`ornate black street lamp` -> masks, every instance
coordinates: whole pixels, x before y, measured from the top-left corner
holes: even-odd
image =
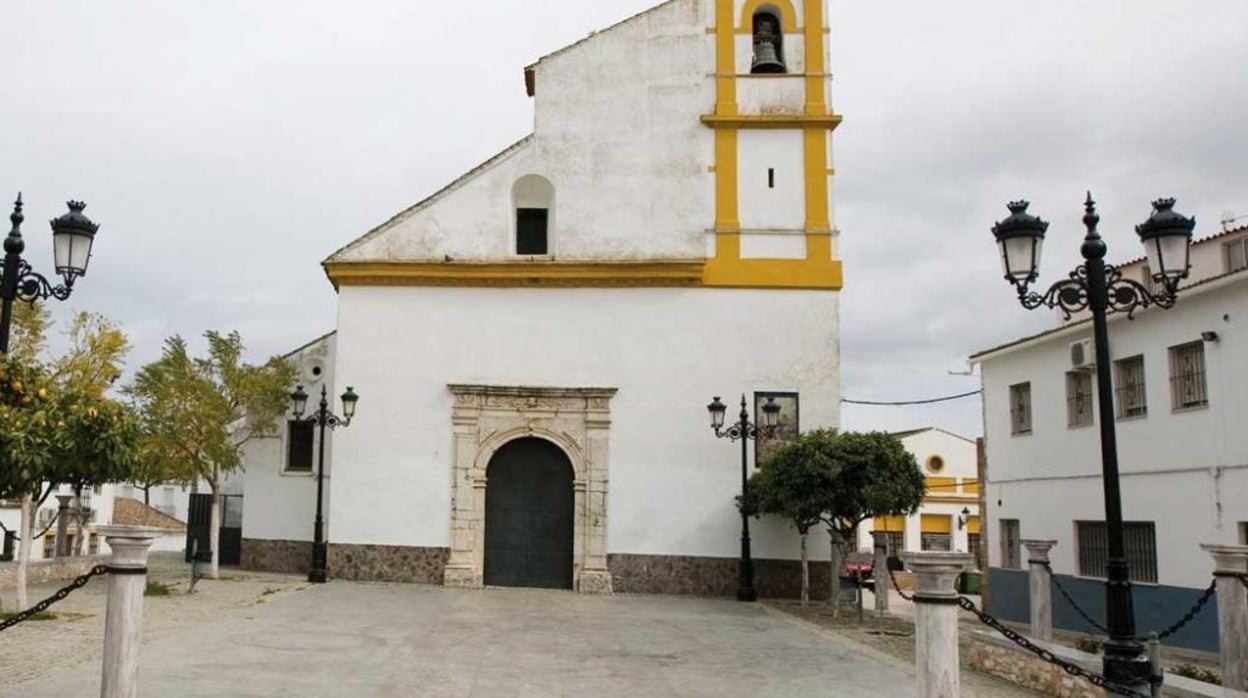
[[[323,385],[318,410],[304,419],[308,396],[300,385],[290,396],[293,404],[292,409],[295,421],[309,422],[319,426],[319,435],[316,508],[311,565],[308,577],[309,582],[322,583],[327,582],[327,545],[323,533],[323,484],[326,428],[347,427],[355,413],[359,397],[350,386],[341,396],[343,411],[342,418],[330,412],[326,389]]]
[[[724,421],[727,408],[717,395],[707,407],[710,414],[712,429],[717,437],[728,438],[732,441],[741,440],[741,468],[742,500],[744,505],[747,483],[747,461],[748,455],[747,442],[751,439],[757,439],[760,434],[766,438],[773,435],[777,424],[781,406],[775,403],[773,398],[768,398],[763,406],[764,425],[758,426],[750,422],[746,406],[746,397],[742,395],[739,420],[724,430]],[[738,601],[752,602],[757,600],[757,593],[753,585],[754,577],[750,548],[750,540],[748,516],[743,506],[740,518],[742,522],[741,545],[741,554],[739,566],[739,586],[737,594]]]
[[[62,301],[69,297],[76,279],[86,274],[94,238],[99,227],[82,213],[87,204],[79,201],[68,201],[69,212],[50,222],[53,233],[54,260],[56,272],[63,278],[63,284],[54,285],[44,276],[33,271],[32,267],[21,256],[26,247],[20,229],[24,220],[22,199],[19,192],[10,220],[13,226],[4,241],[5,254],[0,282],[0,353],[8,353],[12,318],[12,307],[15,300],[31,302],[52,297]]]
[[[1109,638],[1105,641],[1103,666],[1105,677],[1119,684],[1138,688],[1148,685],[1149,665],[1143,648],[1137,641],[1129,570],[1125,554],[1108,337],[1107,316],[1109,312],[1126,312],[1129,318],[1137,309],[1155,305],[1165,309],[1175,305],[1179,282],[1189,275],[1190,245],[1196,220],[1173,211],[1174,199],[1157,199],[1151,217],[1135,229],[1144,245],[1153,282],[1160,283],[1161,290],[1155,293],[1134,280],[1123,278],[1120,270],[1103,262],[1108,248],[1096,230],[1099,219],[1090,192],[1086,199],[1083,221],[1087,232],[1080,251],[1086,262],[1042,294],[1028,290],[1030,283],[1037,279],[1041,244],[1049,223],[1026,213],[1028,201],[1010,202],[1011,215],[991,229],[1000,247],[1006,279],[1016,286],[1021,304],[1026,308],[1060,308],[1068,318],[1074,313],[1090,308],[1094,332],[1103,482],[1108,542],[1106,594]]]

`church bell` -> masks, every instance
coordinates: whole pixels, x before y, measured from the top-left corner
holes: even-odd
[[[754,54],[751,73],[760,73],[767,74],[782,73],[786,71],[785,66],[780,57],[780,35],[778,23],[775,18],[769,15],[759,15],[754,18]]]

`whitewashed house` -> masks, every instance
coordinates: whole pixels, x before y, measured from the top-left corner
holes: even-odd
[[[870,550],[874,544],[872,532],[885,532],[888,540],[890,556],[905,551],[953,551],[980,554],[979,482],[977,446],[974,440],[934,427],[926,427],[895,433],[906,449],[914,456],[925,476],[926,491],[920,509],[911,516],[882,516],[861,525],[858,531],[857,550]]]
[[[351,385],[361,398],[354,422],[333,435],[326,500],[331,578],[404,580],[469,586],[546,584],[578,589],[730,594],[736,589],[739,522],[733,499],[740,489],[739,448],[712,435],[705,405],[716,395],[733,404],[745,392],[752,416],[766,395],[779,395],[793,427],[835,427],[839,421],[839,291],[842,277],[831,207],[831,134],[841,119],[831,109],[825,0],[671,0],[542,58],[523,71],[535,111],[533,133],[331,255],[323,265],[339,296],[337,332],[298,353],[323,352],[321,376],[303,376],[315,400],[323,383],[332,396]],[[286,437],[258,447],[247,464],[244,566],[306,569],[315,497],[305,438],[293,429]],[[798,535],[777,521],[754,524],[760,593],[795,592]]]
[[[1111,314],[1109,324],[1112,366],[1094,366],[1090,320],[1077,318],[1042,333],[978,353],[971,358],[982,370],[987,467],[986,491],[991,611],[1012,620],[1027,621],[1027,571],[1019,539],[1056,539],[1051,556],[1054,574],[1081,606],[1103,620],[1106,541],[1095,391],[1095,371],[1110,371],[1113,380],[1127,551],[1135,592],[1136,623],[1142,632],[1160,629],[1180,617],[1211,581],[1212,561],[1198,543],[1248,543],[1248,393],[1248,227],[1197,240],[1191,250],[1192,271],[1174,308],[1137,311],[1134,320]],[[1217,643],[1216,614],[1208,609],[1169,641],[1196,648],[1213,649]],[[1063,598],[1054,598],[1054,623],[1061,628],[1089,631]],[[1150,278],[1141,259],[1120,266],[1124,277],[1144,281]]]

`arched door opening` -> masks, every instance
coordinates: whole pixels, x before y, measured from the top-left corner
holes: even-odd
[[[511,441],[499,449],[489,461],[486,478],[484,556],[484,583],[488,585],[572,589],[573,582],[574,493],[572,465],[566,454],[556,445],[543,439],[529,437]]]

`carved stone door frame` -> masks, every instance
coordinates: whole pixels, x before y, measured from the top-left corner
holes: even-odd
[[[573,577],[576,590],[589,593],[611,593],[612,579],[607,567],[606,530],[610,416],[610,402],[617,388],[571,388],[450,384],[448,388],[454,396],[452,420],[454,434],[450,556],[443,577],[447,586],[476,587],[483,586],[486,473],[490,460],[501,446],[517,438],[536,437],[552,442],[566,453],[574,469],[574,506]]]

